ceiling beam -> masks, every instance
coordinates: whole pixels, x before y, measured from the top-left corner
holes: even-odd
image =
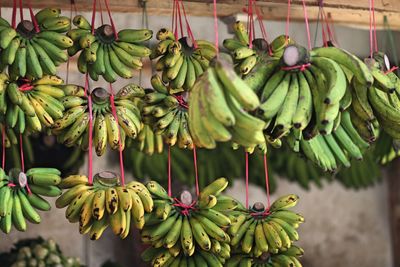
[[[335,23],[363,27],[369,26],[369,8],[367,0],[324,0],[324,10],[330,14]],[[400,1],[396,0],[382,0],[376,2],[376,20],[378,28],[383,26],[383,19],[386,14],[393,29],[400,29]],[[263,18],[271,20],[285,20],[287,11],[287,0],[257,0]],[[213,16],[213,7],[212,0],[183,0],[185,3],[185,8],[188,14],[198,16]],[[218,15],[222,17],[234,15],[242,12],[247,0],[217,0]],[[115,12],[127,12],[134,13],[141,12],[140,0],[109,0],[111,10]],[[172,7],[172,0],[146,0],[147,9],[150,15],[170,15]],[[68,10],[70,8],[69,1],[51,0],[31,0],[33,8],[56,7]],[[292,0],[291,19],[295,21],[299,21],[304,20],[301,0]],[[306,0],[308,13],[310,21],[315,21],[318,13],[318,1],[312,0]],[[79,11],[87,11],[92,9],[92,0],[75,0],[77,7]],[[11,6],[12,1],[3,1],[3,6]]]

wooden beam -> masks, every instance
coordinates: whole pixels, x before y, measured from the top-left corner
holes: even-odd
[[[356,26],[367,27],[369,24],[369,8],[367,0],[325,0],[324,3],[326,12],[330,13],[335,23]],[[378,28],[383,26],[383,19],[385,15],[388,17],[391,27],[395,30],[400,28],[400,1],[396,0],[382,0],[376,2],[376,20]],[[263,18],[270,20],[286,20],[287,8],[287,0],[259,0],[258,3]],[[185,4],[185,8],[190,15],[199,16],[213,16],[213,7],[212,0],[184,0]],[[222,17],[234,15],[242,12],[243,8],[246,4],[248,0],[218,0],[218,15]],[[128,12],[133,13],[142,12],[142,8],[140,5],[140,0],[110,0],[110,7],[113,12]],[[150,15],[171,15],[172,5],[172,0],[147,0],[146,3],[148,11]],[[56,7],[68,10],[70,8],[69,1],[51,0],[31,0],[33,8]],[[295,21],[300,21],[304,20],[303,12],[300,0],[292,0],[291,19]],[[318,13],[318,1],[314,0],[306,0],[308,8],[307,8],[310,21],[316,21]],[[87,11],[92,9],[92,0],[75,0],[77,7],[79,11]],[[12,1],[3,1],[5,6],[11,6]]]
[[[387,173],[388,190],[389,202],[388,208],[389,212],[389,221],[391,228],[392,247],[393,253],[393,266],[400,266],[400,193],[399,195],[400,187],[400,159],[398,158],[392,162],[390,167]]]

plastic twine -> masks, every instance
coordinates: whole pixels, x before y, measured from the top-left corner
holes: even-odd
[[[199,180],[198,175],[197,158],[197,153],[195,145],[193,148],[194,170],[195,170],[195,181],[196,193],[198,197],[200,193],[199,190]]]
[[[6,155],[5,138],[5,126],[6,128],[5,124],[2,129],[2,169],[5,170]]]
[[[109,18],[110,23],[114,33],[115,39],[116,40],[118,40],[118,34],[116,30],[115,24],[111,14],[111,11],[109,7],[109,3],[108,0],[104,0],[107,11]]]
[[[213,9],[214,23],[215,41],[215,45],[217,53],[217,57],[219,57],[219,40],[218,25],[217,8],[217,0],[213,0]]]
[[[121,131],[120,127],[118,127],[118,135],[119,155],[120,167],[121,181],[122,185],[125,185],[124,162],[123,161],[123,151],[122,146],[121,135],[120,131]],[[112,111],[112,113],[115,119],[118,126],[119,126],[118,118],[115,104],[114,97],[113,88],[111,82],[110,84],[110,99]]]
[[[268,167],[267,160],[267,156],[265,153],[263,159],[264,163],[265,181],[266,190],[267,198],[267,207],[266,212],[269,212],[270,206],[270,196],[269,179]]]
[[[91,33],[94,34],[95,28],[95,23],[96,7],[96,0],[93,0],[92,12],[91,27],[92,27],[91,29]]]
[[[29,11],[32,23],[33,23],[35,30],[36,33],[40,32],[40,29],[36,18],[34,14],[32,9],[31,2],[32,1],[28,0],[27,4],[28,6]]]
[[[168,149],[168,164],[167,162],[168,166],[168,194],[170,198],[172,195],[172,185],[171,168],[171,147],[169,144]]]
[[[246,190],[245,195],[246,193],[245,198],[246,208],[249,208],[249,165],[248,152],[245,152],[245,184]]]
[[[287,9],[287,15],[285,29],[286,43],[288,42],[289,38],[289,31],[290,21],[291,5],[291,0],[288,0]]]
[[[23,7],[22,0],[19,0],[19,6],[20,20],[23,21],[24,19],[23,11]]]
[[[311,44],[311,38],[309,24],[307,9],[306,5],[305,0],[302,0],[302,4],[303,8],[305,22],[307,35],[308,47],[309,51],[310,50],[312,49]]]
[[[183,13],[186,25],[186,27],[187,33],[190,39],[192,40],[194,48],[196,48],[198,47],[197,43],[195,39],[189,23],[187,17],[184,5],[183,6],[183,2],[184,1],[180,0],[181,6]]]
[[[17,4],[16,0],[13,0],[13,4],[12,17],[12,28],[14,28],[15,30],[16,26],[16,18]]]

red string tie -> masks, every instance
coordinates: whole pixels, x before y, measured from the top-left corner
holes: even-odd
[[[175,204],[174,202],[173,206],[181,208],[181,214],[185,216],[189,216],[190,212],[196,210],[194,207],[195,206],[197,202],[195,201],[194,201],[189,205],[187,205],[181,202],[179,199],[175,198],[174,197]]]
[[[287,71],[293,70],[297,70],[297,69],[303,72],[304,71],[310,66],[311,66],[311,63],[309,63],[305,64],[292,66],[281,67],[282,70]]]
[[[393,66],[393,67],[385,72],[383,73],[386,75],[397,70],[398,69],[400,68],[397,66]]]
[[[187,109],[189,108],[187,103],[184,99],[182,95],[174,95],[174,96],[177,100],[180,106],[185,108]]]
[[[19,89],[21,91],[28,91],[34,88],[35,87],[29,84],[24,84],[20,86]]]

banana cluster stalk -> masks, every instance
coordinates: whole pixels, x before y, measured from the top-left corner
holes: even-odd
[[[41,238],[37,238],[35,239],[25,239],[21,240],[15,244],[13,249],[9,253],[3,254],[1,260],[5,267],[19,267],[24,266],[47,267],[83,267],[80,262],[79,258],[68,257],[64,256],[57,243],[53,239],[44,240]]]
[[[255,110],[260,104],[258,97],[234,71],[229,63],[223,59],[217,59],[213,64],[197,81],[190,92],[189,99],[189,127],[195,146],[211,149],[216,148],[216,141],[223,142],[232,141],[237,144],[242,146],[251,148],[266,142],[263,133],[266,124],[263,121],[250,114],[249,111]]]
[[[302,267],[302,263],[298,260],[304,255],[304,250],[297,246],[293,245],[288,249],[278,254],[266,254],[259,258],[255,259],[245,254],[241,255],[242,254],[235,255],[231,257],[225,266],[228,267],[239,267],[243,266],[254,267]]]
[[[113,83],[119,77],[127,79],[133,76],[133,70],[139,70],[143,67],[142,58],[147,57],[151,54],[151,50],[144,45],[144,42],[152,38],[152,31],[147,29],[125,29],[115,33],[112,26],[106,24],[96,29],[92,32],[92,26],[83,16],[79,15],[73,19],[73,24],[78,28],[70,30],[67,34],[74,42],[73,46],[68,49],[68,53],[71,57],[81,51],[78,60],[78,68],[81,73],[89,73],[91,79],[97,81],[100,75],[108,82]]]
[[[228,230],[228,232],[231,236],[231,243],[232,248],[250,255],[255,258],[259,258],[265,253],[277,254],[278,252],[289,250],[293,243],[299,239],[297,229],[300,223],[304,222],[304,219],[301,215],[289,210],[297,204],[299,197],[292,194],[290,195],[282,196],[273,203],[268,211],[266,211],[264,205],[258,202],[253,205],[252,209],[240,211],[235,214],[236,220]]]
[[[187,191],[183,191],[179,200],[169,197],[167,193],[161,185],[154,181],[150,182],[146,185],[153,197],[154,205],[154,209],[152,213],[145,215],[145,226],[141,232],[142,241],[146,244],[150,244],[155,248],[166,248],[159,251],[154,249],[154,254],[148,259],[152,262],[152,266],[169,266],[173,261],[182,260],[186,261],[190,258],[195,259],[196,255],[211,254],[213,261],[219,265],[214,265],[206,260],[209,264],[208,266],[221,266],[230,256],[230,238],[226,231],[232,223],[230,217],[226,214],[235,209],[240,203],[231,197],[219,195],[228,185],[228,181],[224,178],[219,178],[204,188],[201,192],[197,201],[193,201],[191,193]]]
[[[45,128],[51,128],[55,121],[63,117],[64,107],[60,99],[65,96],[63,89],[59,88],[63,85],[63,80],[57,76],[44,75],[42,78],[32,80],[21,78],[16,81],[7,84],[0,93],[0,108],[4,115],[4,119],[8,127],[15,129],[16,132],[21,133],[27,132],[30,133],[36,133],[40,132]]]
[[[98,240],[109,226],[115,235],[120,236],[123,240],[128,236],[132,225],[138,229],[142,229],[145,223],[144,214],[153,210],[153,200],[149,192],[143,184],[133,181],[125,185],[120,185],[119,177],[115,174],[111,172],[103,172],[95,175],[93,185],[90,185],[87,177],[83,175],[72,175],[62,180],[60,187],[67,190],[56,201],[56,208],[63,208],[68,207],[65,213],[66,217],[70,223],[75,223],[79,222],[79,232],[82,234],[89,234],[91,240]]]
[[[0,230],[9,235],[13,226],[19,231],[23,232],[27,230],[27,225],[26,220],[32,223],[38,224],[41,222],[41,218],[37,210],[46,211],[50,210],[50,204],[41,196],[50,197],[57,197],[61,195],[61,191],[58,187],[61,181],[60,173],[57,169],[51,168],[33,168],[24,173],[16,169],[12,169],[8,175],[5,174],[4,170],[0,169]]]
[[[173,147],[177,143],[180,148],[193,148],[193,142],[192,137],[189,131],[187,106],[185,100],[185,94],[171,94],[163,83],[160,77],[156,74],[152,77],[151,82],[154,90],[146,90],[146,94],[144,97],[144,105],[142,109],[144,123],[147,124],[153,128],[155,138],[160,134],[163,138],[165,143]],[[151,138],[147,141],[151,142]],[[158,142],[157,146],[161,146]]]
[[[60,16],[61,10],[52,8],[46,8],[39,11],[35,16],[39,26],[39,32],[36,32],[33,22],[26,20],[21,21],[15,29],[5,20],[0,17],[0,70],[4,70],[7,66],[10,77],[14,80],[20,77],[41,78],[44,74],[53,75],[57,74],[57,66],[69,60],[65,50],[73,45],[73,41],[68,37],[63,34],[70,28],[70,20],[68,17]]]
[[[339,125],[335,127],[334,132],[327,135],[318,135],[308,140],[304,138],[295,141],[295,137],[291,135],[288,143],[295,152],[301,151],[305,156],[325,171],[333,172],[341,165],[347,168],[351,166],[351,159],[362,160],[365,151],[370,146],[359,134],[351,121],[350,114],[347,110],[341,113],[341,120]]]
[[[121,89],[115,96],[115,103],[118,122],[113,115],[109,92],[101,87],[95,89],[91,92],[92,104],[93,128],[93,145],[98,156],[104,155],[108,144],[113,149],[119,149],[119,139],[121,142],[122,149],[124,149],[126,137],[135,138],[142,129],[140,109],[134,103],[131,98],[144,95],[144,89],[133,84],[129,84]],[[80,146],[84,151],[88,150],[89,134],[89,114],[88,99],[85,95],[84,88],[72,85],[66,85],[64,88],[66,95],[62,100],[65,110],[63,117],[55,121],[52,130],[53,134],[57,135],[58,141],[68,146]]]
[[[223,45],[232,55],[235,65],[235,69],[238,74],[245,75],[249,74],[258,65],[263,69],[265,68],[261,66],[260,59],[267,57],[280,58],[282,55],[284,47],[294,42],[285,36],[279,36],[275,39],[269,45],[265,39],[261,38],[257,38],[253,40],[249,40],[249,36],[247,32],[247,28],[242,21],[236,21],[233,26],[235,38],[228,38],[223,41]],[[267,80],[268,76],[268,72],[265,72],[262,78]],[[250,41],[252,44],[252,48],[250,48]]]
[[[150,55],[150,59],[158,59],[156,63],[156,70],[162,72],[162,81],[167,84],[171,93],[178,92],[184,90],[190,90],[199,76],[207,69],[211,60],[216,56],[216,47],[211,43],[204,40],[192,40],[187,37],[183,37],[177,40],[173,32],[165,28],[161,28],[157,33],[156,37],[159,42],[152,50],[152,54]]]

